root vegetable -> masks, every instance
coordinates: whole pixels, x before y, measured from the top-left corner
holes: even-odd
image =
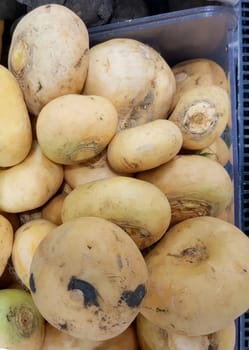
[[[4,216],[11,224],[14,232],[17,230],[21,223],[20,224],[20,220],[18,214],[11,213],[5,212],[0,211],[0,215]]]
[[[106,340],[123,333],[134,320],[141,308],[146,291],[147,277],[147,269],[142,255],[132,239],[118,226],[104,219],[93,217],[83,217],[58,226],[44,238],[36,250],[31,264],[30,285],[32,296],[40,312],[49,323],[60,330],[78,338],[99,341]]]
[[[118,120],[117,112],[111,102],[104,97],[96,96],[85,96],[72,94],[58,97],[47,104],[41,111],[38,117],[36,126],[37,138],[41,148],[46,157],[58,164],[76,164],[94,157],[106,148],[111,139],[114,135],[116,131]]]
[[[179,100],[175,108],[168,119],[175,123],[181,130],[183,137],[183,148],[193,150],[200,150],[210,145],[218,137],[223,133],[227,124],[231,112],[230,99],[228,93],[222,88],[213,85],[211,86],[194,88],[185,92]]]
[[[89,69],[83,93],[89,95],[99,95],[110,99],[118,111],[119,119],[119,129],[129,128],[138,125],[144,124],[155,119],[161,119],[166,117],[170,108],[175,90],[175,78],[170,68],[164,59],[152,48],[136,40],[123,38],[109,40],[94,46],[90,49],[89,62]]]
[[[177,333],[181,335],[196,336],[211,334],[225,327],[248,309],[249,305],[248,297],[249,279],[247,275],[249,270],[249,241],[247,236],[235,226],[219,219],[210,217],[199,217],[186,220],[174,226],[167,233],[151,252],[145,258],[149,273],[148,292],[141,311],[144,316],[159,327],[165,329],[170,333]]]
[[[28,112],[24,100],[22,92],[17,81],[8,69],[1,65],[0,66],[0,77],[1,81],[0,90],[0,167],[8,167],[13,166],[23,161],[30,151],[32,142],[32,136],[31,125]]]
[[[89,38],[87,29],[83,21],[73,12],[64,6],[56,4],[48,4],[37,8],[25,15],[18,23],[13,34],[9,51],[8,64],[9,70],[14,74],[22,89],[28,109],[32,114],[37,115],[43,106],[56,97],[72,93],[80,93],[83,87],[86,78],[89,58]]]
[[[34,141],[31,151],[24,161],[17,165],[4,170],[0,170],[0,186],[1,190],[0,203],[0,210],[12,213],[16,213],[34,209],[39,207],[44,204],[56,193],[63,181],[63,170],[61,166],[54,163],[47,159],[42,153],[38,144]]]
[[[141,350],[171,350],[168,345],[168,335],[167,331],[161,328],[160,328],[151,322],[140,313],[137,317],[136,320],[136,330],[138,341],[139,347],[140,345]]]
[[[124,176],[131,176],[131,174],[123,173],[116,173],[110,166],[107,160],[107,154],[106,149],[95,157],[90,159],[87,161],[79,164],[73,165],[68,165],[64,166],[64,177],[67,182],[73,189],[78,186],[89,182],[121,175]]]
[[[198,155],[179,155],[169,162],[154,169],[139,173],[137,177],[142,180],[150,182],[159,188],[168,198],[171,208],[171,225],[189,218],[199,216],[217,216],[222,213],[232,200],[233,192],[233,186],[230,177],[224,168],[217,162],[205,157]]]
[[[177,104],[182,95],[187,91],[195,87],[207,86],[214,85],[218,86],[228,91],[228,81],[224,69],[218,64],[214,61],[203,58],[194,59],[183,61],[173,66],[172,68],[176,81],[176,92],[173,99],[172,110]]]
[[[115,171],[131,173],[142,171],[154,168],[174,158],[181,149],[183,140],[181,132],[179,128],[174,123],[167,120],[160,119],[132,128],[123,130],[116,134],[108,146],[107,155],[108,160],[111,166]]]
[[[147,182],[132,178],[126,177],[119,176],[96,181],[76,187],[66,198],[63,204],[62,213],[62,221],[65,222],[78,217],[87,216],[95,216],[104,218],[113,222],[120,226],[135,242],[140,249],[144,249],[160,239],[168,228],[171,216],[170,206],[166,197],[157,187]]]
[[[15,236],[14,241],[12,252],[12,261],[17,275],[25,286],[29,289],[29,279],[31,262],[37,247],[42,240],[50,231],[57,226],[48,220],[40,219],[30,221],[23,225],[15,232]]]
[[[1,348],[15,350],[40,350],[44,339],[44,321],[34,304],[30,295],[30,294],[22,290],[16,289],[6,289],[0,291],[0,338]]]
[[[137,350],[137,344],[135,332],[132,326],[128,327],[125,331],[118,336],[106,341],[97,341],[85,339],[80,339],[72,337],[65,333],[60,331],[54,327],[47,323],[46,327],[46,331],[45,340],[43,346],[41,350],[104,350]]]
[[[2,275],[7,265],[9,257],[11,256],[13,241],[13,229],[11,223],[2,215],[0,215],[0,278]]]
[[[62,224],[61,212],[63,203],[67,195],[64,191],[63,193],[59,194],[47,202],[47,203],[43,208],[41,214],[42,214],[42,218],[48,220],[56,225],[58,225]]]
[[[218,162],[223,166],[225,166],[229,160],[230,158],[230,153],[229,149],[226,144],[224,140],[220,137],[218,137],[214,142],[207,147],[196,153],[205,156]]]

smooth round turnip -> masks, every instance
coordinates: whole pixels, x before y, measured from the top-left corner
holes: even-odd
[[[176,333],[191,336],[197,336],[211,334],[225,327],[246,311],[249,307],[248,293],[249,285],[249,241],[247,236],[235,226],[222,220],[205,216],[186,220],[172,227],[161,240],[145,258],[149,273],[148,292],[141,311],[146,318],[161,328],[165,329],[170,333]]]
[[[59,226],[48,234],[39,245],[35,252],[30,269],[30,287],[32,296],[37,307],[45,319],[56,328],[78,338],[100,341],[110,339],[124,332],[133,321],[141,309],[146,292],[148,274],[146,265],[143,256],[131,238],[118,226],[104,219],[95,217],[82,217],[68,222]]]
[[[119,119],[119,129],[129,128],[138,125],[144,124],[155,119],[166,118],[171,105],[176,86],[174,75],[164,58],[154,49],[137,40],[124,38],[110,39],[94,46],[90,49],[88,73],[83,93],[89,95],[97,95],[106,97],[112,102],[118,111]]]

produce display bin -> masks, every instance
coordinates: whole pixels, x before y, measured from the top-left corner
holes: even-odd
[[[161,14],[118,23],[109,24],[99,27],[94,27],[89,30],[91,46],[110,39],[120,37],[137,39],[154,47],[167,61],[170,66],[186,59],[201,58],[209,58],[220,64],[227,72],[230,85],[230,91],[232,110],[232,125],[226,129],[223,136],[228,145],[231,146],[231,158],[226,167],[233,181],[234,187],[234,213],[233,222],[249,235],[249,228],[246,232],[243,221],[246,215],[247,225],[249,225],[249,153],[249,144],[243,143],[244,129],[249,131],[249,102],[248,95],[245,107],[247,112],[247,119],[242,124],[242,106],[238,107],[244,97],[239,95],[238,91],[239,53],[238,29],[239,21],[239,11],[228,6],[206,6]],[[249,337],[249,314],[241,317],[237,322],[236,350],[247,350]],[[246,181],[246,175],[248,183],[247,191],[244,187],[243,181]],[[241,151],[244,146],[245,152],[243,156]],[[243,205],[244,196],[246,196],[247,200]],[[248,56],[244,63],[248,65]],[[246,35],[249,39],[249,30]],[[247,69],[247,80],[249,73]],[[248,45],[246,51],[249,51]]]
[[[239,152],[240,196],[239,202],[240,204],[238,222],[244,232],[249,236],[249,0],[245,1],[240,1],[238,12],[239,16],[238,35],[239,35],[238,46],[239,57],[238,66],[238,122],[239,128],[238,132],[239,140]],[[238,342],[237,349],[248,350],[249,348],[249,310],[238,320]]]

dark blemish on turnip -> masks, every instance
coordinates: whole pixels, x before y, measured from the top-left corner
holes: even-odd
[[[66,322],[62,324],[58,324],[59,328],[62,330],[67,330],[68,328],[68,326]]]
[[[85,307],[89,307],[94,306],[98,307],[100,306],[98,300],[98,293],[94,286],[93,286],[89,283],[83,280],[77,278],[73,276],[70,280],[67,287],[68,291],[73,290],[80,290],[82,293],[84,297],[84,301],[83,303]]]
[[[34,277],[33,273],[31,273],[29,281],[30,289],[34,294],[36,291],[36,289]]]
[[[146,294],[146,289],[144,285],[142,284],[135,289],[135,291],[125,291],[123,292],[119,301],[119,305],[120,304],[124,301],[130,308],[134,308],[139,306],[141,303],[143,299]]]
[[[118,255],[117,258],[117,263],[120,270],[122,270],[123,266],[123,264],[122,259],[120,255]]]

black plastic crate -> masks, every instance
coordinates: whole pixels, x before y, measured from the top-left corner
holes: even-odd
[[[244,28],[244,48],[239,46],[238,33],[241,28],[242,21],[247,21],[246,16],[242,19],[239,12],[241,5],[247,13],[247,7],[241,3],[234,9],[229,6],[207,6],[166,13],[113,24],[108,24],[101,27],[90,28],[90,40],[92,45],[114,38],[123,37],[137,39],[154,47],[165,59],[171,65],[183,60],[202,57],[213,59],[223,67],[228,74],[230,85],[230,94],[232,105],[232,128],[227,132],[233,147],[231,160],[227,168],[234,182],[234,223],[249,235],[249,116],[244,118],[244,107],[249,114],[249,100],[244,89],[243,74],[249,74],[249,56],[247,52],[249,48],[249,30]],[[236,350],[249,350],[249,313],[237,320]],[[244,49],[243,57],[239,61],[239,52]],[[241,73],[241,63],[245,73]]]

